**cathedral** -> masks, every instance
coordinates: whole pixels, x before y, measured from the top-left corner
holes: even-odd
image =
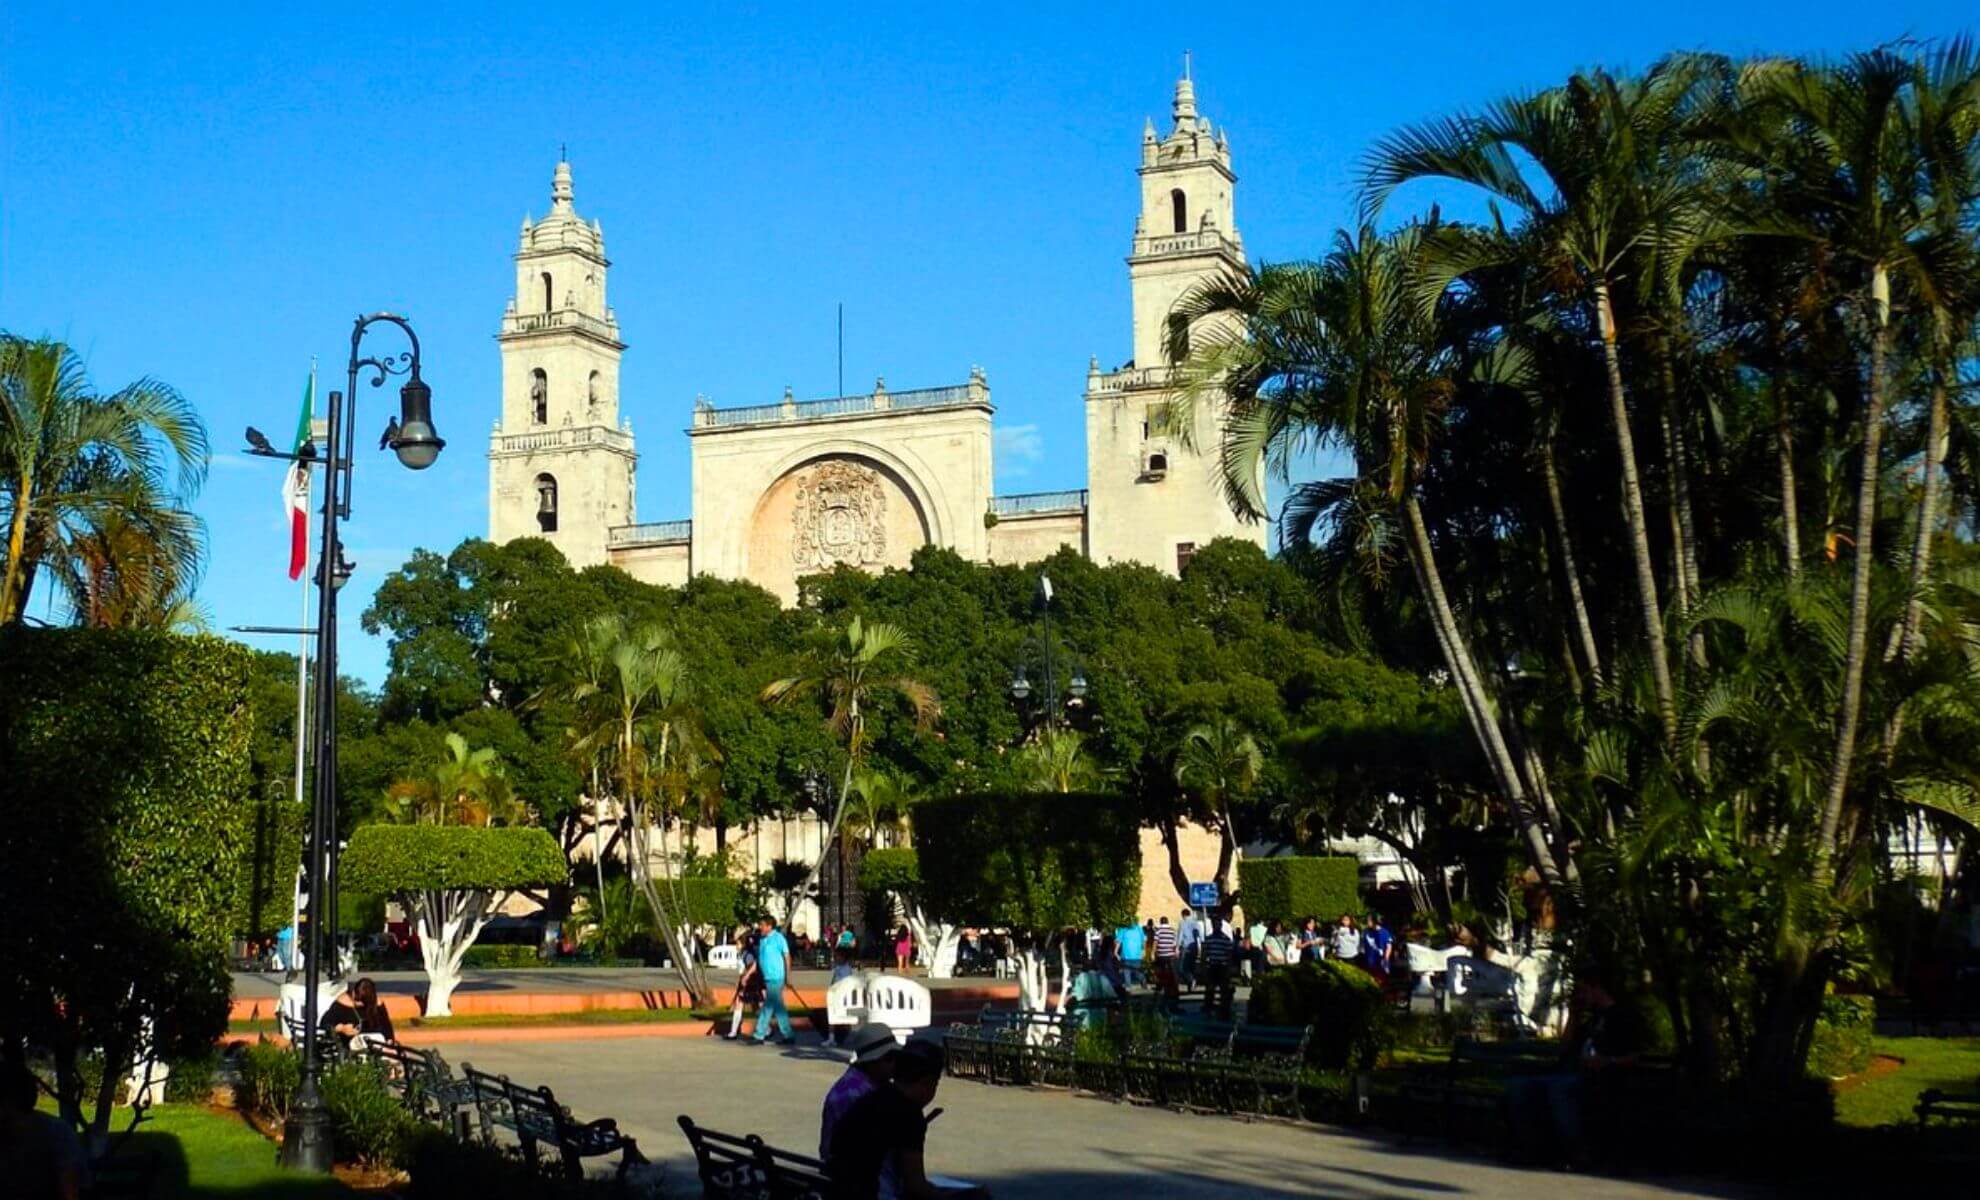
[[[1147,123],[1139,152],[1140,205],[1127,261],[1132,303],[1132,362],[1112,373],[1089,360],[1084,393],[1088,487],[1077,491],[997,495],[993,488],[991,387],[982,368],[950,385],[889,390],[883,379],[862,394],[727,407],[696,400],[689,427],[692,511],[686,519],[641,523],[634,510],[637,452],[619,403],[620,326],[606,296],[607,261],[601,226],[577,214],[569,163],[556,164],[549,214],[521,228],[515,291],[501,322],[502,406],[490,445],[490,538],[497,542],[532,536],[549,539],[577,568],[607,562],[646,582],[679,586],[695,573],[750,580],[793,603],[799,578],[844,563],[867,569],[905,567],[916,548],[932,542],[979,561],[1023,564],[1070,546],[1096,561],[1135,561],[1178,573],[1197,547],[1219,535],[1264,540],[1264,526],[1238,521],[1223,498],[1214,451],[1220,440],[1215,411],[1198,411],[1193,450],[1153,417],[1173,393],[1162,347],[1171,310],[1192,285],[1246,262],[1234,215],[1235,180],[1226,136],[1198,113],[1188,74],[1176,84],[1168,134]]]

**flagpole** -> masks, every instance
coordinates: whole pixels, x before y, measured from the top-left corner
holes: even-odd
[[[301,618],[298,623],[299,644],[295,763],[294,776],[295,798],[298,805],[305,803],[304,785],[307,727],[308,668],[310,653],[310,574],[307,568],[307,539],[305,539],[305,568],[299,577],[299,589]],[[309,389],[312,411],[312,423],[316,375],[316,361],[313,356]],[[299,864],[293,898],[299,905],[302,872]],[[309,467],[301,464],[292,464],[291,469],[301,466],[305,479],[309,479]],[[295,918],[292,908],[292,923]]]

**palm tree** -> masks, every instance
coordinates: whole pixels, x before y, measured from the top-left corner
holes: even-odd
[[[848,792],[842,835],[876,841],[882,833],[897,837],[908,828],[911,811],[921,797],[917,781],[903,772],[884,767],[863,767],[853,774]]]
[[[1881,477],[1892,343],[1894,280],[1924,295],[1944,292],[1947,251],[1914,109],[1907,102],[1921,75],[1913,61],[1893,51],[1881,49],[1852,55],[1831,69],[1787,60],[1765,60],[1744,66],[1739,83],[1741,100],[1778,130],[1782,142],[1772,157],[1787,162],[1805,210],[1783,213],[1779,231],[1818,243],[1860,271],[1847,301],[1870,336],[1861,413],[1847,650],[1839,690],[1833,752],[1821,815],[1815,871],[1819,883],[1830,881],[1862,712],[1875,555],[1873,541]]]
[[[1702,74],[1692,60],[1674,58],[1639,79],[1619,79],[1603,71],[1572,77],[1564,87],[1496,102],[1481,113],[1405,129],[1381,141],[1369,155],[1364,194],[1364,214],[1372,218],[1395,189],[1412,180],[1441,177],[1472,185],[1522,213],[1550,263],[1577,280],[1599,338],[1647,659],[1668,741],[1676,738],[1676,705],[1630,409],[1623,379],[1615,291],[1632,258],[1647,246],[1685,240],[1709,222],[1706,201],[1687,174],[1669,169],[1674,145],[1687,136],[1687,117]]]
[[[161,610],[197,576],[202,545],[198,521],[179,507],[203,482],[208,453],[205,429],[191,405],[168,384],[143,378],[107,396],[92,391],[79,358],[62,343],[0,335],[0,522],[7,532],[0,553],[0,626],[23,618],[38,571],[47,567],[74,612],[101,614],[107,601],[102,584],[112,568],[119,576],[120,605]],[[114,559],[104,553],[114,543]]]
[[[575,714],[570,733],[573,753],[600,766],[601,781],[609,781],[623,817],[629,874],[651,911],[683,984],[696,1004],[706,1004],[712,995],[679,916],[687,911],[666,847],[665,780],[680,744],[698,736],[689,702],[689,671],[666,630],[658,625],[630,628],[618,614],[608,614],[589,621],[570,644],[559,682],[549,690],[572,704]],[[656,801],[664,805],[658,820],[660,879],[653,875]],[[609,898],[601,884],[601,903]]]
[[[1251,793],[1264,766],[1264,755],[1255,739],[1232,719],[1225,716],[1215,721],[1196,724],[1186,731],[1177,750],[1174,772],[1177,785],[1195,794],[1212,815],[1220,830],[1220,845],[1216,879],[1221,894],[1227,894],[1228,877],[1236,846],[1232,806]]]
[[[1181,299],[1170,351],[1179,363],[1180,407],[1222,395],[1227,409],[1220,463],[1225,492],[1235,511],[1256,519],[1266,514],[1258,479],[1266,467],[1278,474],[1310,448],[1338,447],[1352,456],[1355,477],[1300,485],[1288,497],[1281,534],[1294,541],[1324,523],[1351,539],[1370,573],[1383,573],[1400,540],[1441,653],[1477,738],[1539,871],[1550,884],[1561,880],[1562,831],[1547,821],[1501,727],[1499,706],[1472,656],[1469,640],[1447,592],[1418,492],[1430,446],[1458,389],[1460,364],[1421,297],[1441,291],[1422,251],[1433,230],[1414,226],[1384,238],[1365,225],[1356,237],[1337,233],[1334,251],[1321,263],[1268,267],[1236,274],[1196,287]],[[1194,347],[1181,341],[1193,329]]]
[[[843,779],[821,843],[821,853],[809,868],[796,894],[807,895],[826,861],[822,847],[829,846],[838,835],[856,769],[862,764],[867,748],[867,714],[882,697],[892,694],[905,703],[918,727],[928,728],[940,717],[940,701],[930,686],[898,671],[908,656],[908,640],[901,628],[885,623],[866,623],[855,614],[842,634],[814,652],[800,673],[773,681],[762,690],[761,699],[771,705],[790,703],[807,696],[820,696],[827,711],[826,726],[845,741],[847,758]]]
[[[1092,790],[1102,781],[1103,773],[1086,748],[1086,736],[1075,730],[1046,726],[1034,740],[1016,752],[1012,764],[1025,791],[1068,793]]]
[[[394,783],[387,793],[404,817],[412,823],[478,825],[487,826],[514,821],[523,811],[509,784],[504,765],[492,747],[471,748],[464,737],[451,731],[444,736],[445,754],[425,774]]]

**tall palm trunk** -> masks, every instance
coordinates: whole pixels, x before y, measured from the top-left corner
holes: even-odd
[[[1542,445],[1542,469],[1575,625],[1592,684],[1599,689],[1603,682],[1601,660],[1584,597],[1564,506],[1554,451],[1554,440],[1551,433]]]
[[[1916,653],[1923,615],[1922,593],[1930,568],[1933,538],[1936,532],[1941,467],[1948,433],[1947,388],[1947,367],[1943,362],[1936,372],[1931,394],[1917,527],[1911,558],[1908,583],[1909,597],[1901,634],[1901,652],[1907,660]]]
[[[848,743],[848,758],[841,785],[823,837],[817,859],[809,869],[796,894],[800,900],[807,895],[821,873],[828,855],[826,851],[839,834],[846,809],[855,767],[863,742],[863,718],[856,700],[853,705]]]
[[[1402,502],[1412,558],[1448,666],[1457,681],[1477,735],[1500,784],[1535,866],[1546,884],[1558,888],[1562,880],[1547,831],[1535,817],[1522,777],[1498,726],[1496,712],[1485,691],[1445,592],[1421,510],[1414,496],[1405,496]]]
[[[1775,417],[1775,441],[1779,474],[1783,548],[1786,572],[1791,580],[1799,575],[1801,556],[1793,434],[1786,386],[1784,380],[1786,370],[1785,333],[1777,323],[1772,334],[1775,351],[1775,368],[1770,381]]]
[[[1639,604],[1646,640],[1646,650],[1666,740],[1676,743],[1677,721],[1673,683],[1666,649],[1637,458],[1620,369],[1613,309],[1607,279],[1599,278],[1592,284],[1607,381],[1608,396],[1622,470],[1624,506],[1634,562]]]
[[[1889,277],[1884,263],[1872,267],[1871,300],[1874,327],[1865,411],[1854,537],[1852,583],[1845,669],[1837,721],[1837,739],[1825,799],[1816,854],[1815,879],[1825,889],[1833,878],[1837,833],[1847,791],[1860,716],[1867,651],[1871,580],[1874,564],[1873,529],[1876,516],[1885,393],[1885,375],[1890,337],[1889,314]]]
[[[4,577],[0,579],[0,625],[12,624],[18,621],[25,608],[28,568],[25,562],[25,546],[33,494],[31,478],[25,471],[17,481],[18,488],[11,517]]]

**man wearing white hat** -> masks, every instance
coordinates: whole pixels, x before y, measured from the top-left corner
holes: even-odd
[[[823,1105],[819,1154],[820,1159],[827,1158],[834,1129],[838,1121],[858,1100],[890,1082],[899,1045],[892,1030],[884,1024],[869,1022],[855,1028],[846,1042],[852,1056],[851,1065],[828,1092]]]

